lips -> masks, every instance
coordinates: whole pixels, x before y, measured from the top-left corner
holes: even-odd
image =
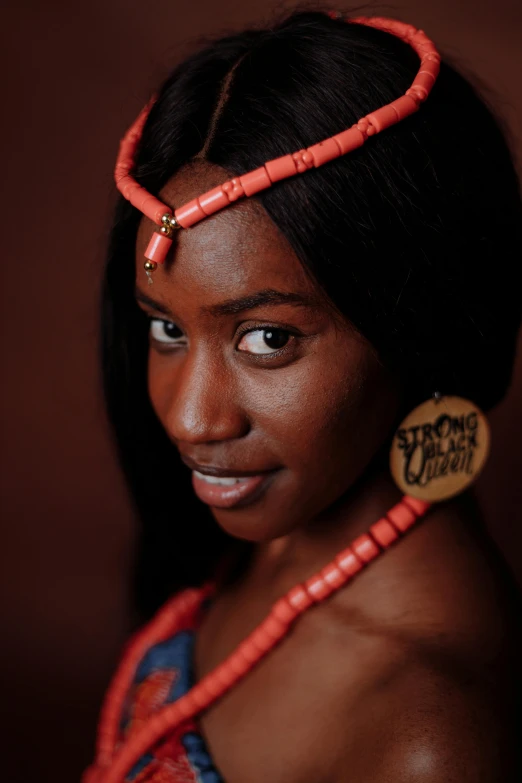
[[[181,460],[192,470],[192,484],[197,497],[203,502],[211,506],[222,508],[230,508],[237,505],[245,505],[256,500],[269,485],[278,468],[255,470],[249,471],[231,467],[225,468],[200,464],[186,455],[180,453]]]
[[[194,470],[192,473],[192,485],[196,494],[201,501],[217,508],[230,508],[244,502],[248,499],[252,499],[253,494],[267,480],[267,474],[245,478],[239,478],[232,483],[213,483],[216,481],[224,482],[224,479],[214,479],[210,481],[206,479],[212,479],[211,475],[206,477]]]

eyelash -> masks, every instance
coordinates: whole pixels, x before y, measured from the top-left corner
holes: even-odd
[[[265,354],[257,354],[246,351],[239,352],[252,357],[257,361],[268,361],[282,356],[290,351],[298,336],[297,332],[281,326],[277,326],[267,323],[265,324],[260,324],[250,328],[246,327],[240,328],[238,335],[238,345],[245,335],[256,332],[262,332],[272,330],[285,333],[289,338],[287,343],[281,348]]]
[[[289,339],[287,343],[280,349],[270,353],[258,354],[246,351],[238,351],[258,361],[265,362],[282,356],[290,350],[292,345],[300,335],[295,331],[288,328],[268,323],[263,324],[259,324],[254,327],[248,327],[240,328],[237,334],[237,344],[239,344],[245,335],[255,332],[260,332],[272,330],[282,332],[288,335]],[[156,346],[162,346],[158,350],[165,352],[175,349],[177,343],[164,342],[151,338]],[[157,322],[165,324],[174,324],[171,321],[151,316],[146,316],[149,323],[149,334],[151,330],[152,323]]]

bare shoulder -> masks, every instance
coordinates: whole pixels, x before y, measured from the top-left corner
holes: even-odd
[[[479,621],[455,626],[445,625],[433,612],[425,626],[407,616],[407,623],[367,627],[339,635],[337,651],[329,638],[329,661],[335,672],[335,687],[330,687],[319,722],[327,728],[320,736],[323,770],[333,760],[328,773],[321,779],[333,783],[515,783],[522,779],[520,736],[521,679],[511,645],[502,643],[502,624],[488,629]],[[452,623],[458,614],[450,612]],[[320,780],[316,775],[309,782]]]
[[[344,741],[337,737],[344,751],[339,755],[333,782],[420,783],[514,783],[522,779],[521,746],[522,680],[520,670],[520,603],[499,563],[480,545],[452,511],[401,543],[403,550],[386,554],[378,580],[361,585],[369,599],[367,625],[363,622],[353,635],[353,661],[358,660],[358,680],[368,686],[347,699],[346,725],[350,726]]]
[[[515,699],[497,698],[493,688],[483,686],[465,667],[452,675],[443,670],[448,663],[439,668],[410,660],[409,665],[386,680],[382,678],[378,689],[367,693],[357,706],[357,720],[351,725],[350,736],[346,738],[345,752],[338,757],[338,763],[332,779],[333,783],[389,783],[454,783],[515,783],[522,778],[520,737],[517,720]]]

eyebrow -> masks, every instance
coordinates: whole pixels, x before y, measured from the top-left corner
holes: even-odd
[[[137,301],[142,303],[152,309],[165,315],[170,315],[170,311],[168,307],[150,297],[136,288],[135,293],[135,297]]]
[[[203,311],[215,316],[222,316],[235,315],[262,306],[273,306],[283,304],[290,304],[296,306],[311,306],[315,303],[315,299],[308,295],[294,292],[283,292],[271,289],[266,289],[240,298],[227,300],[221,303],[203,308]]]
[[[308,307],[317,306],[316,298],[303,293],[287,292],[278,291],[273,289],[267,289],[239,298],[226,300],[218,304],[203,307],[202,312],[215,316],[226,316],[235,315],[262,306],[273,306],[283,304],[290,304],[295,306]],[[170,311],[167,307],[151,298],[137,289],[135,295],[137,300],[163,314],[169,315]]]

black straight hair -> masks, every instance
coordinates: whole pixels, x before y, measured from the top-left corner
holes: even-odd
[[[515,270],[522,256],[522,214],[520,188],[504,127],[472,82],[443,57],[440,74],[430,95],[416,114],[370,139],[363,147],[320,167],[281,182],[255,196],[335,306],[373,343],[382,360],[402,376],[406,392],[405,405],[411,407],[438,392],[468,397],[487,411],[503,397],[510,380],[521,305]],[[420,65],[415,51],[392,34],[330,17],[322,10],[295,10],[269,26],[218,37],[184,60],[164,82],[145,126],[134,173],[141,185],[156,194],[175,173],[197,157],[222,167],[226,178],[255,169],[266,161],[313,144],[348,127],[364,115],[402,95],[411,84]],[[207,580],[225,553],[240,545],[218,528],[208,510],[194,497],[188,472],[154,414],[147,394],[147,322],[134,300],[134,264],[136,235],[141,213],[120,198],[112,228],[103,292],[102,345],[105,396],[123,467],[140,522],[141,533],[136,566],[136,595],[142,619],[148,616],[175,590]]]

